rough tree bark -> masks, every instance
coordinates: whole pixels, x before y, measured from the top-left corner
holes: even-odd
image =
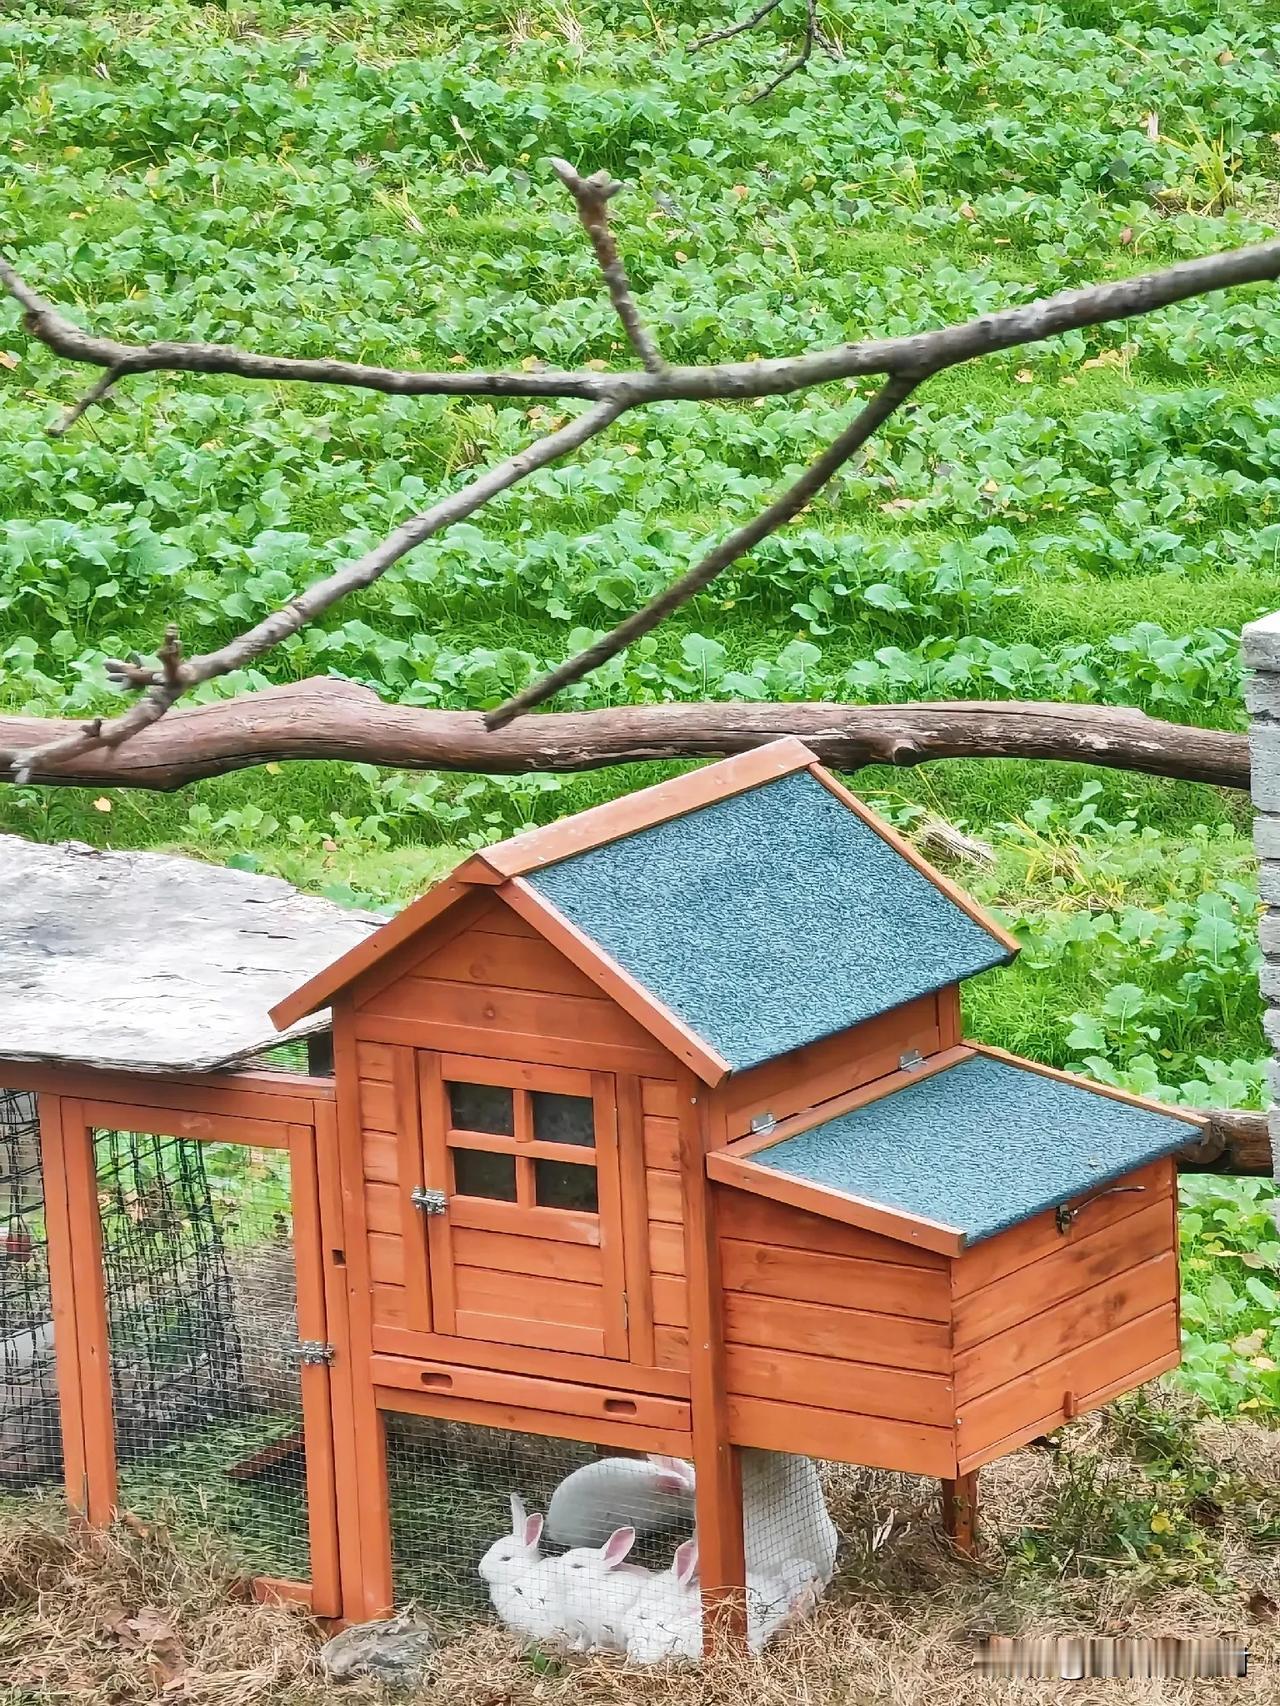
[[[44,740],[23,740],[8,774],[22,781],[136,741],[162,721],[170,730],[174,705],[193,688],[248,666],[352,594],[375,583],[399,558],[538,470],[577,450],[633,408],[672,399],[727,400],[789,394],[820,384],[878,375],[883,382],[827,448],[759,513],[709,549],[700,562],[599,640],[484,717],[485,729],[495,731],[572,684],[646,633],[804,507],[857,452],[876,429],[932,374],[993,352],[1141,314],[1223,287],[1280,278],[1280,241],[1187,262],[1156,273],[1084,288],[937,330],[756,361],[685,367],[670,364],[636,303],[608,221],[608,205],[620,187],[603,171],[585,177],[563,159],[551,165],[572,196],[610,300],[639,366],[616,372],[418,372],[371,368],[347,360],[271,357],[225,345],[161,342],[139,347],[88,332],[73,324],[0,257],[0,282],[21,308],[27,329],[62,357],[102,368],[102,376],[51,430],[63,432],[130,375],[158,371],[235,375],[247,379],[354,385],[400,395],[555,397],[586,402],[591,406],[405,522],[374,549],[296,594],[276,611],[208,654],[185,656],[177,629],[170,628],[151,661],[115,660],[105,667],[110,680],[139,696],[118,716],[46,727]]]
[[[61,726],[42,719],[0,714],[0,764],[30,768],[37,781],[161,789],[275,760],[311,758],[359,760],[402,768],[487,772],[576,771],[645,760],[729,755],[787,734],[801,737],[823,761],[846,771],[871,763],[903,765],[956,757],[1047,759],[1082,762],[1235,788],[1250,785],[1246,736],[1162,722],[1134,709],[1035,702],[940,702],[885,706],[791,703],[660,704],[542,715],[521,720],[499,735],[487,730],[481,713],[413,708],[384,703],[368,688],[336,679],[317,679],[179,710],[122,746],[87,748],[74,755],[40,759],[37,752]]]

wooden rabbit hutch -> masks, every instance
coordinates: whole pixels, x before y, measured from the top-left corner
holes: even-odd
[[[1177,1363],[1179,1347],[1175,1152],[1198,1137],[1199,1119],[961,1040],[959,983],[1011,960],[1017,944],[791,740],[779,741],[474,854],[433,890],[374,932],[361,920],[347,950],[272,1007],[285,1031],[332,1012],[333,1079],[243,1072],[153,1078],[148,1115],[136,1081],[112,1111],[102,1075],[68,1065],[0,1071],[16,1088],[40,1091],[50,1245],[68,1494],[96,1520],[117,1505],[92,1136],[109,1122],[288,1147],[310,1208],[296,1248],[302,1371],[311,1407],[279,1449],[304,1449],[312,1519],[310,1602],[353,1619],[383,1614],[397,1598],[400,1509],[417,1448],[448,1458],[472,1438],[506,1441],[448,1508],[426,1501],[408,1527],[466,1523],[468,1504],[537,1491],[518,1443],[556,1442],[565,1468],[605,1453],[675,1457],[693,1463],[702,1596],[709,1609],[747,1586],[742,1464],[768,1452],[906,1471],[942,1480],[949,1528],[967,1540],[979,1467]]]

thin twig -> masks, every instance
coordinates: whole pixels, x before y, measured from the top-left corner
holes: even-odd
[[[667,367],[656,341],[643,323],[631,293],[629,280],[608,223],[608,201],[623,187],[602,170],[585,178],[565,159],[552,156],[551,165],[574,198],[582,225],[592,245],[612,303],[632,347],[649,373],[662,373]]]
[[[79,399],[67,408],[59,418],[47,428],[48,436],[57,438],[66,434],[90,408],[103,399],[122,375],[119,367],[108,370],[100,380]]]
[[[746,19],[697,39],[690,46],[690,52],[698,52],[709,47],[729,40],[754,28],[772,13],[781,4],[781,0],[765,0],[765,4]]]
[[[911,393],[924,375],[891,377],[822,455],[784,492],[747,524],[735,530],[690,570],[605,635],[485,716],[486,729],[496,731],[592,672],[658,625],[662,620],[707,587],[727,567],[800,512],[811,499]]]
[[[816,0],[806,0],[806,22],[800,50],[791,60],[784,64],[775,76],[758,92],[744,99],[744,105],[754,105],[765,99],[793,75],[804,67],[810,59],[818,34],[817,25]]]

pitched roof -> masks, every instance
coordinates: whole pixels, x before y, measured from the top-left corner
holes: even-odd
[[[366,944],[326,970],[275,1008],[277,1022],[290,1022],[334,994],[467,892],[470,883],[486,883],[512,902],[534,900],[574,962],[668,1043],[673,1029],[690,1039],[683,1055],[710,1083],[1012,958],[1017,943],[823,770],[803,744],[788,738],[513,839],[474,856]]]
[[[0,1059],[97,1067],[147,1073],[205,1071],[237,1062],[281,1042],[268,1008],[303,977],[372,933],[381,919],[301,894],[279,879],[159,853],[102,851],[77,843],[46,846],[4,834],[0,849]],[[289,1032],[300,1036],[323,1027],[329,1018],[324,1012]]]
[[[1115,1094],[992,1051],[965,1049],[929,1075],[895,1074],[892,1090],[750,1154],[749,1166],[775,1178],[797,1181],[952,1231],[963,1248],[1178,1150],[1196,1138],[1205,1122],[1194,1114]]]

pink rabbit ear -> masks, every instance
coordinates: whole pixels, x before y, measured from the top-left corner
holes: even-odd
[[[534,1513],[525,1519],[523,1527],[523,1539],[526,1547],[536,1547],[540,1541],[544,1526],[544,1516],[540,1513]]]
[[[698,1544],[696,1538],[683,1542],[674,1552],[673,1569],[677,1583],[682,1586],[688,1585],[696,1575],[698,1563]]]
[[[611,1534],[601,1550],[602,1559],[608,1569],[615,1569],[624,1561],[634,1545],[636,1538],[636,1530],[631,1527],[624,1527],[616,1530]]]
[[[693,1490],[694,1477],[691,1465],[677,1457],[653,1454],[649,1454],[648,1461],[659,1472],[656,1485],[659,1491],[666,1493],[680,1493]]]

